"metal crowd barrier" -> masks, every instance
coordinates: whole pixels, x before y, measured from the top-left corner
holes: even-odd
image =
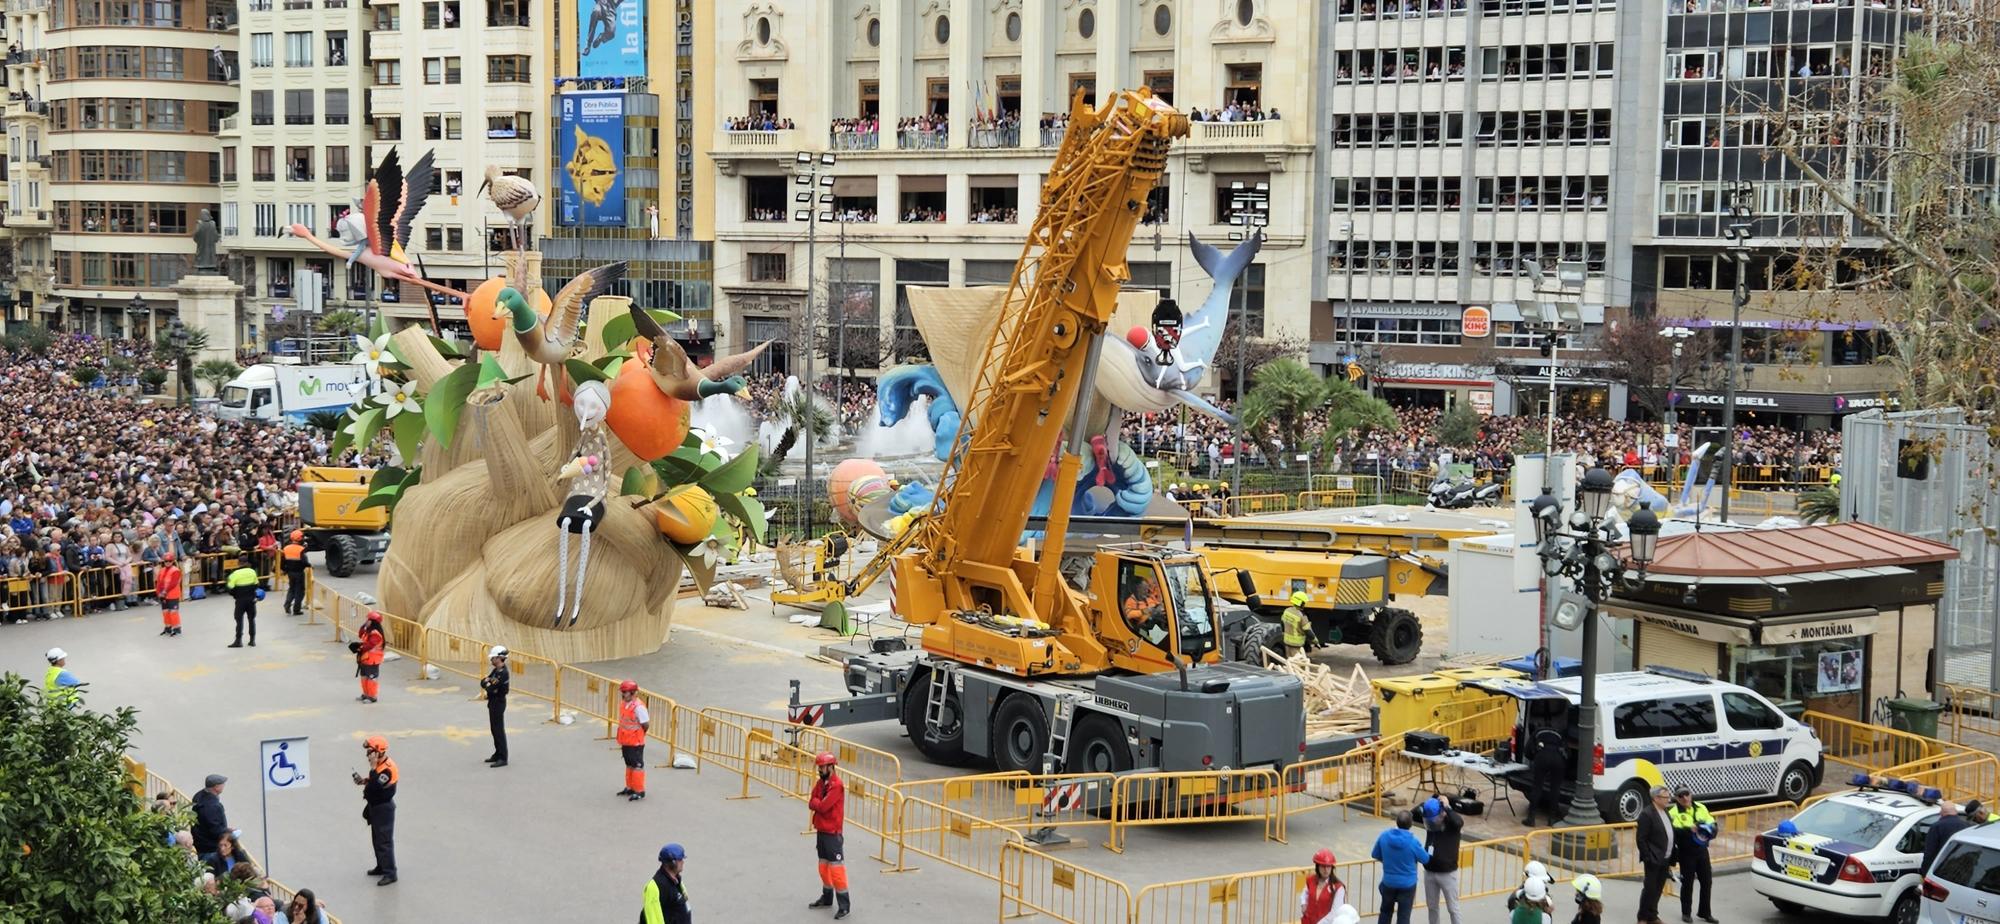
[[[1230,823],[1256,819],[1263,824],[1265,839],[1285,843],[1286,791],[1283,778],[1271,768],[1208,771],[1135,773],[1117,777],[1112,789],[1110,835],[1105,847],[1115,852],[1123,852],[1124,833],[1132,827]]]
[[[1018,842],[1006,842],[1001,848],[999,869],[1000,899],[997,918],[1003,921],[1035,914],[1068,924],[1126,924],[1133,920],[1134,898],[1130,888],[1123,883],[1045,854]]]
[[[2000,695],[1991,689],[1942,682],[1939,686],[1947,711],[1940,724],[1941,730],[1949,726],[1951,742],[1962,745],[1972,743],[1991,748],[2000,737]],[[1967,742],[1968,736],[1980,736],[1982,740]]]
[[[1850,772],[1878,773],[1937,754],[1942,750],[1942,743],[1907,732],[1864,723],[1815,711],[1807,711],[1802,718],[1813,730],[1821,742],[1823,756],[1831,774],[1836,764]]]

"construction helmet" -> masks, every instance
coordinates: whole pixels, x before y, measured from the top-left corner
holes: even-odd
[[[382,620],[382,614],[378,611],[371,609],[366,612],[365,617],[365,621],[380,623]]]
[[[1538,902],[1547,898],[1547,890],[1548,884],[1545,880],[1538,878],[1529,878],[1525,883],[1522,891],[1524,896],[1531,902]]]
[[[1603,890],[1600,880],[1592,874],[1582,874],[1571,881],[1577,896],[1581,899],[1602,900]]]
[[[67,652],[63,649],[59,647],[55,647],[48,650],[46,654],[47,661],[52,665],[67,658]]]
[[[1545,866],[1539,861],[1531,861],[1524,867],[1524,879],[1539,879],[1545,882],[1550,882],[1554,879],[1548,872]]]
[[[289,538],[294,541],[298,541],[304,539],[304,534],[302,530],[298,529],[292,529],[289,534]]]
[[[495,645],[489,651],[488,659],[495,658],[506,658],[509,654],[508,649],[504,646]]]
[[[1289,598],[1291,605],[1296,606],[1304,606],[1310,597],[1303,591],[1294,591]]]
[[[829,752],[819,752],[815,758],[815,765],[819,767],[825,767],[837,765],[837,759],[833,753]]]
[[[1331,867],[1336,865],[1336,857],[1333,851],[1328,848],[1321,848],[1313,855],[1312,862],[1317,866],[1327,866]]]
[[[364,748],[367,750],[380,752],[386,754],[388,748],[388,744],[385,738],[381,736],[370,736],[364,742]]]
[[[620,692],[636,692],[640,687],[635,680],[625,680],[620,683],[619,688]]]

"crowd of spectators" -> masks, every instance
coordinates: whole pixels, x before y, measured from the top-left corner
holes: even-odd
[[[107,355],[125,356],[143,366],[154,364],[147,344],[72,334],[56,336],[45,354],[0,352],[0,517],[8,527],[0,533],[1,623],[57,613],[47,603],[69,597],[67,582],[78,580],[95,608],[118,609],[147,599],[149,566],[170,552],[185,560],[205,553],[278,548],[275,529],[296,501],[293,486],[300,468],[324,458],[328,445],[323,431],[222,420],[190,408],[144,403],[113,388],[79,386],[71,373],[80,366],[104,367]],[[211,555],[201,566],[218,574],[190,573],[189,582],[219,580],[220,561]]]
[[[1281,119],[1280,111],[1275,107],[1267,110],[1252,105],[1231,103],[1226,106],[1204,110],[1197,107],[1188,114],[1191,122],[1249,122]]]
[[[791,119],[778,117],[774,113],[761,112],[750,116],[740,117],[725,117],[723,124],[724,131],[763,131],[788,130],[795,127]]]
[[[170,842],[184,854],[190,874],[206,893],[214,897],[231,924],[327,924],[326,904],[309,888],[286,893],[270,882],[242,844],[237,829],[230,827],[220,796],[227,779],[219,775],[209,775],[206,786],[184,805],[172,791],[156,793],[150,807],[155,812],[189,819],[190,825],[174,832]],[[238,896],[223,904],[229,893]],[[236,887],[225,889],[225,883],[233,883]]]

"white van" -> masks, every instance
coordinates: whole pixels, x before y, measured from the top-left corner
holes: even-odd
[[[1652,666],[1642,671],[1598,674],[1596,687],[1598,740],[1594,755],[1596,801],[1606,822],[1633,821],[1649,803],[1652,785],[1688,786],[1699,800],[1729,800],[1777,797],[1800,803],[1820,783],[1824,769],[1820,742],[1810,727],[1788,717],[1761,695],[1744,687],[1687,671]],[[1574,766],[1580,677],[1542,681],[1494,679],[1469,682],[1471,686],[1516,699],[1520,706],[1511,747],[1502,760],[1524,765],[1532,743],[1543,731],[1562,735],[1568,766]],[[1525,769],[1508,774],[1515,787],[1528,792],[1532,783]]]

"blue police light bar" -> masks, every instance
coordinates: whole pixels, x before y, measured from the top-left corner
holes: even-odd
[[[1866,787],[1872,785],[1872,779],[1868,773],[1855,773],[1850,780],[1850,785],[1857,787]]]
[[[1919,798],[1927,802],[1937,802],[1943,797],[1940,789],[1933,787],[1925,788],[1919,795]]]

